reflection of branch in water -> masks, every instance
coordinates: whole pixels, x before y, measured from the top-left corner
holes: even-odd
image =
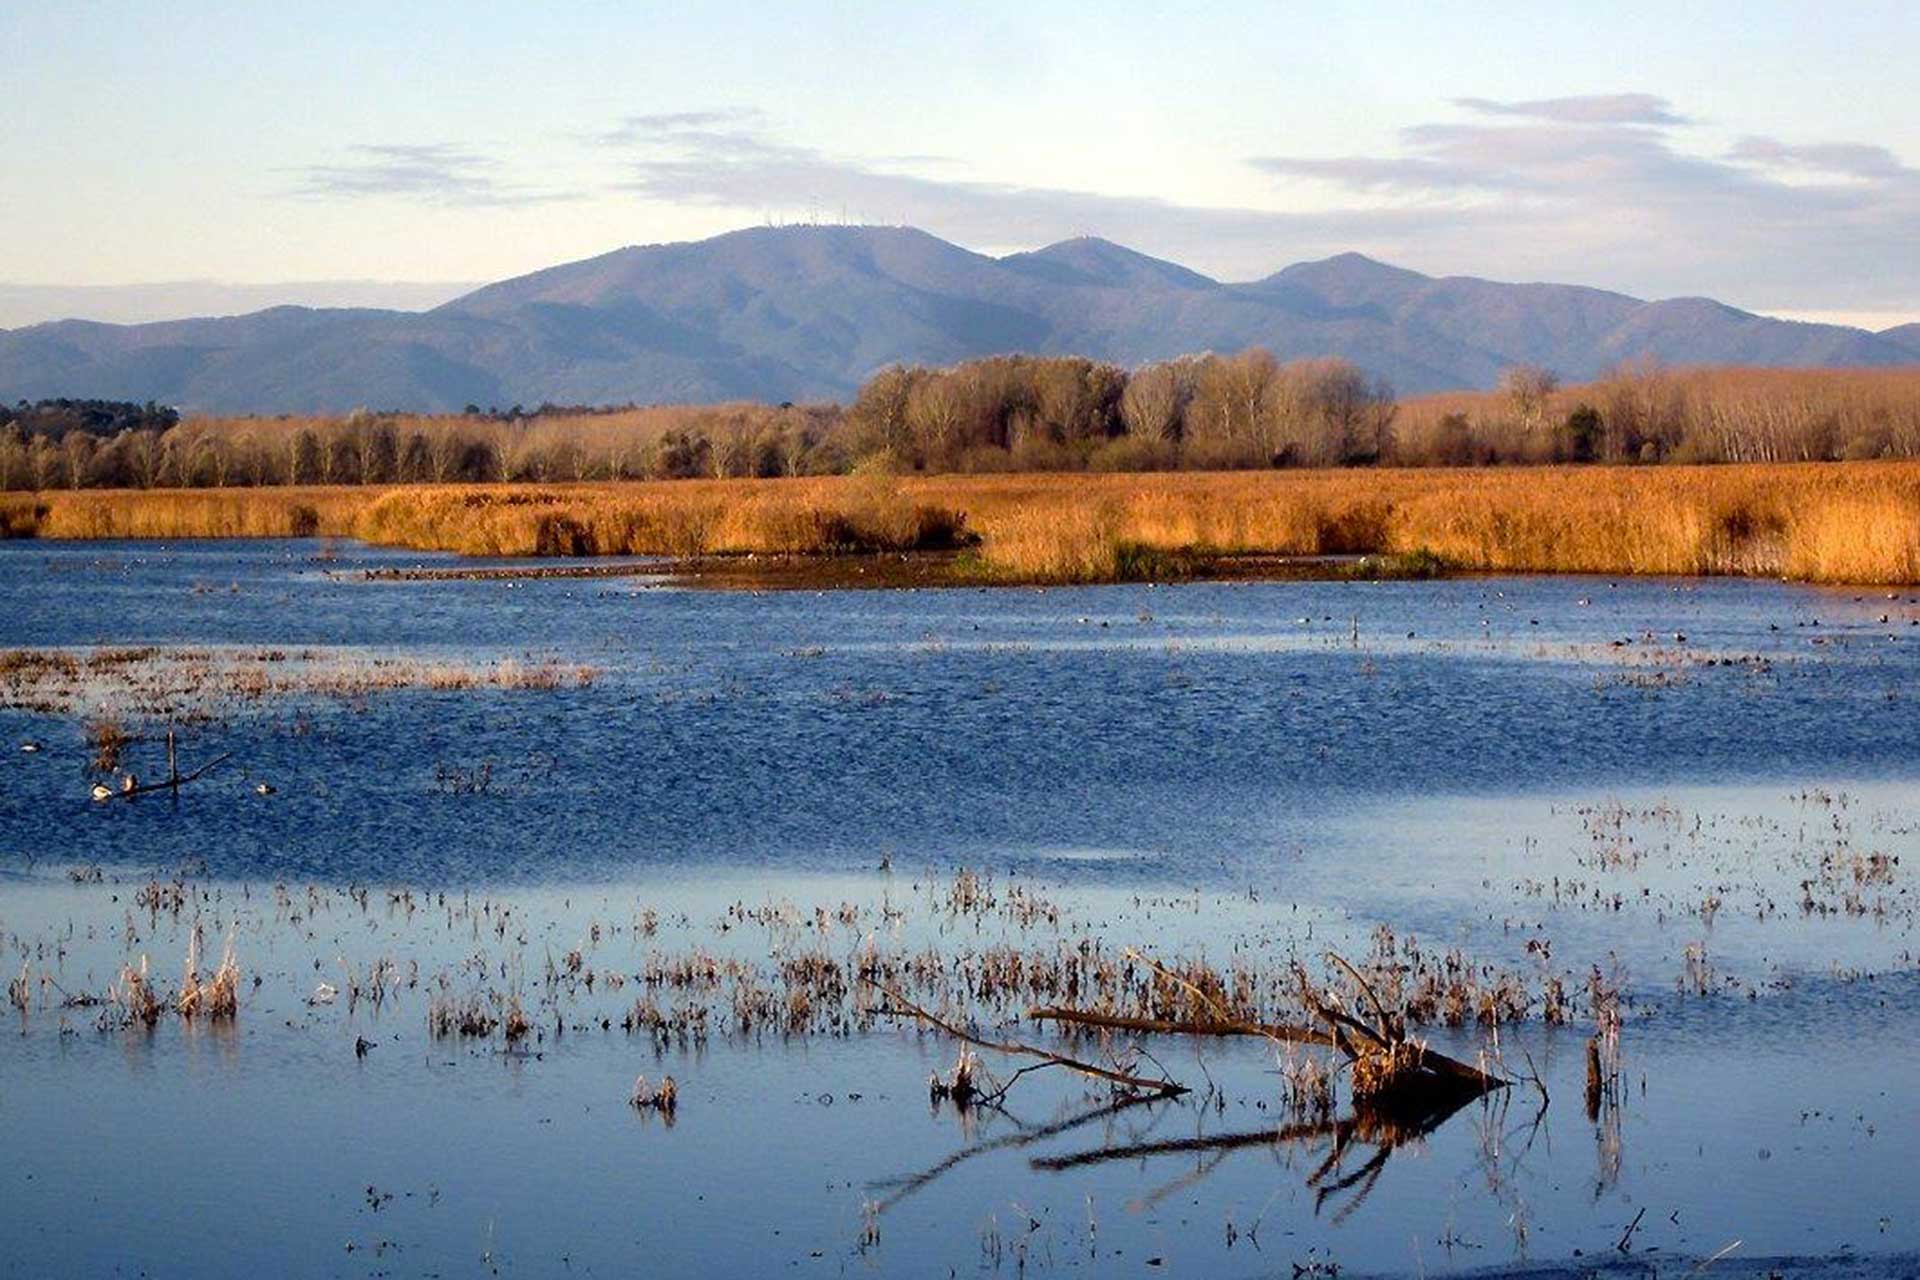
[[[1360,1169],[1325,1186],[1316,1185],[1315,1179],[1310,1178],[1308,1184],[1316,1190],[1315,1207],[1316,1215],[1329,1198],[1359,1183],[1359,1189],[1353,1197],[1334,1211],[1333,1222],[1337,1225],[1343,1223],[1370,1195],[1389,1158],[1397,1148],[1393,1145],[1382,1145]]]
[[[1368,1198],[1395,1149],[1424,1139],[1464,1105],[1456,1103],[1442,1110],[1430,1110],[1418,1115],[1392,1115],[1364,1109],[1342,1119],[1296,1123],[1256,1131],[1172,1139],[1099,1148],[1058,1156],[1034,1157],[1028,1164],[1037,1171],[1058,1172],[1110,1162],[1138,1160],[1161,1155],[1215,1152],[1220,1158],[1205,1163],[1170,1186],[1149,1195],[1149,1203],[1177,1188],[1188,1186],[1210,1174],[1227,1154],[1245,1148],[1311,1144],[1330,1139],[1330,1153],[1306,1179],[1306,1185],[1316,1191],[1316,1213],[1330,1200],[1352,1190],[1353,1194],[1336,1210],[1335,1221],[1342,1221]],[[1340,1175],[1340,1160],[1355,1142],[1376,1148],[1373,1154],[1355,1171]]]
[[[1203,1181],[1227,1158],[1233,1153],[1229,1150],[1221,1150],[1200,1161],[1194,1169],[1128,1202],[1126,1206],[1128,1212],[1136,1214],[1154,1209],[1167,1196]]]
[[[1597,1202],[1618,1183],[1623,1161],[1623,1139],[1620,1103],[1614,1101],[1602,1107],[1594,1121],[1595,1131],[1597,1168],[1594,1198]]]
[[[1018,1149],[1073,1130],[1097,1120],[1115,1116],[1131,1108],[1164,1100],[1160,1095],[1129,1095],[1051,1124],[1030,1128],[966,1146],[919,1173],[869,1182],[869,1189],[893,1189],[893,1193],[879,1203],[879,1210],[884,1211],[973,1157],[997,1150]]]
[[[1551,1100],[1543,1085],[1539,1086],[1540,1103],[1530,1118],[1508,1126],[1512,1095],[1491,1096],[1483,1102],[1478,1126],[1480,1133],[1480,1163],[1491,1199],[1510,1208],[1509,1223],[1514,1233],[1517,1250],[1524,1256],[1529,1234],[1529,1204],[1520,1191],[1521,1175],[1535,1143],[1546,1130],[1542,1126]]]

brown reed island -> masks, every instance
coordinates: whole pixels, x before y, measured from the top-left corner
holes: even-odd
[[[1901,585],[1920,582],[1920,461],[1699,466],[1308,470],[1140,474],[890,475],[604,483],[41,492],[0,496],[6,527],[17,536],[56,538],[344,537],[394,547],[492,557],[656,556],[666,563],[632,572],[678,572],[724,585],[967,585],[1162,580],[1217,574],[1403,577],[1445,572],[1750,575],[1814,582]]]

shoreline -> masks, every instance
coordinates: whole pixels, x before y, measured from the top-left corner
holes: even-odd
[[[368,582],[661,579],[664,586],[725,591],[891,590],[951,590],[1143,583],[1155,585],[1202,581],[1381,581],[1463,576],[1462,570],[1416,558],[1390,555],[1190,555],[1167,560],[1158,576],[1069,584],[1038,578],[1027,580],[995,576],[965,552],[926,551],[864,554],[742,553],[611,564],[553,564],[391,567],[352,571],[346,576]]]

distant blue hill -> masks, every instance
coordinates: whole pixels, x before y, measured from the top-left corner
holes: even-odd
[[[844,399],[874,370],[897,361],[941,364],[1002,352],[1075,353],[1129,364],[1191,352],[1266,346],[1282,357],[1344,355],[1405,393],[1488,386],[1511,363],[1543,363],[1571,380],[1592,377],[1625,358],[1772,366],[1869,366],[1920,362],[1920,325],[1874,334],[1861,329],[1773,320],[1696,297],[1650,302],[1587,287],[1430,277],[1351,254],[1295,265],[1254,283],[1229,284],[1099,239],[1084,238],[994,259],[906,227],[810,226],[743,230],[697,242],[631,247],[486,286],[427,312],[280,307],[240,316],[121,326],[71,320],[0,332],[0,400],[65,396],[157,401],[206,412],[317,412],[369,407],[427,411],[478,405]]]

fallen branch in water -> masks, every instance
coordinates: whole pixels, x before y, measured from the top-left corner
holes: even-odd
[[[1024,1014],[1030,1021],[1050,1021],[1070,1025],[1148,1034],[1181,1034],[1216,1037],[1246,1036],[1331,1047],[1335,1046],[1335,1038],[1329,1033],[1309,1028],[1226,1019],[1182,1022],[1173,1020],[1115,1015],[1055,1006],[1033,1006]]]
[[[1176,1097],[1191,1091],[1187,1087],[1167,1078],[1155,1079],[1144,1078],[1017,1042],[984,1039],[950,1023],[919,1006],[892,988],[867,980],[867,984],[886,996],[891,1006],[878,1011],[893,1016],[910,1016],[968,1045],[1006,1055],[1038,1059],[1037,1065],[1023,1068],[1015,1076],[1046,1067],[1060,1067],[1119,1088],[1155,1097]],[[997,1092],[1003,1095],[1010,1081]]]
[[[167,739],[169,777],[158,783],[129,785],[116,792],[106,792],[104,788],[95,788],[96,799],[129,799],[141,795],[166,790],[177,794],[179,787],[197,780],[216,767],[232,758],[231,752],[221,754],[186,774],[179,774],[176,763],[174,734],[169,730]],[[132,775],[128,775],[127,782],[133,782]]]
[[[214,768],[232,758],[232,753],[228,752],[214,758],[189,773],[180,775],[163,782],[141,785],[118,794],[129,796],[144,794],[164,790],[177,789],[178,786],[193,782]]]
[[[1162,978],[1184,989],[1207,1016],[1181,1021],[1131,1017],[1055,1007],[1030,1008],[1028,1019],[1141,1033],[1210,1036],[1257,1036],[1285,1044],[1313,1044],[1337,1049],[1354,1069],[1355,1098],[1462,1093],[1478,1095],[1504,1087],[1508,1082],[1405,1037],[1404,1020],[1390,1012],[1369,981],[1351,963],[1331,952],[1327,958],[1351,977],[1379,1020],[1373,1026],[1346,1012],[1316,990],[1303,967],[1294,966],[1302,1004],[1325,1028],[1260,1023],[1239,1017],[1216,996],[1152,958],[1130,948],[1125,955],[1146,965]]]

